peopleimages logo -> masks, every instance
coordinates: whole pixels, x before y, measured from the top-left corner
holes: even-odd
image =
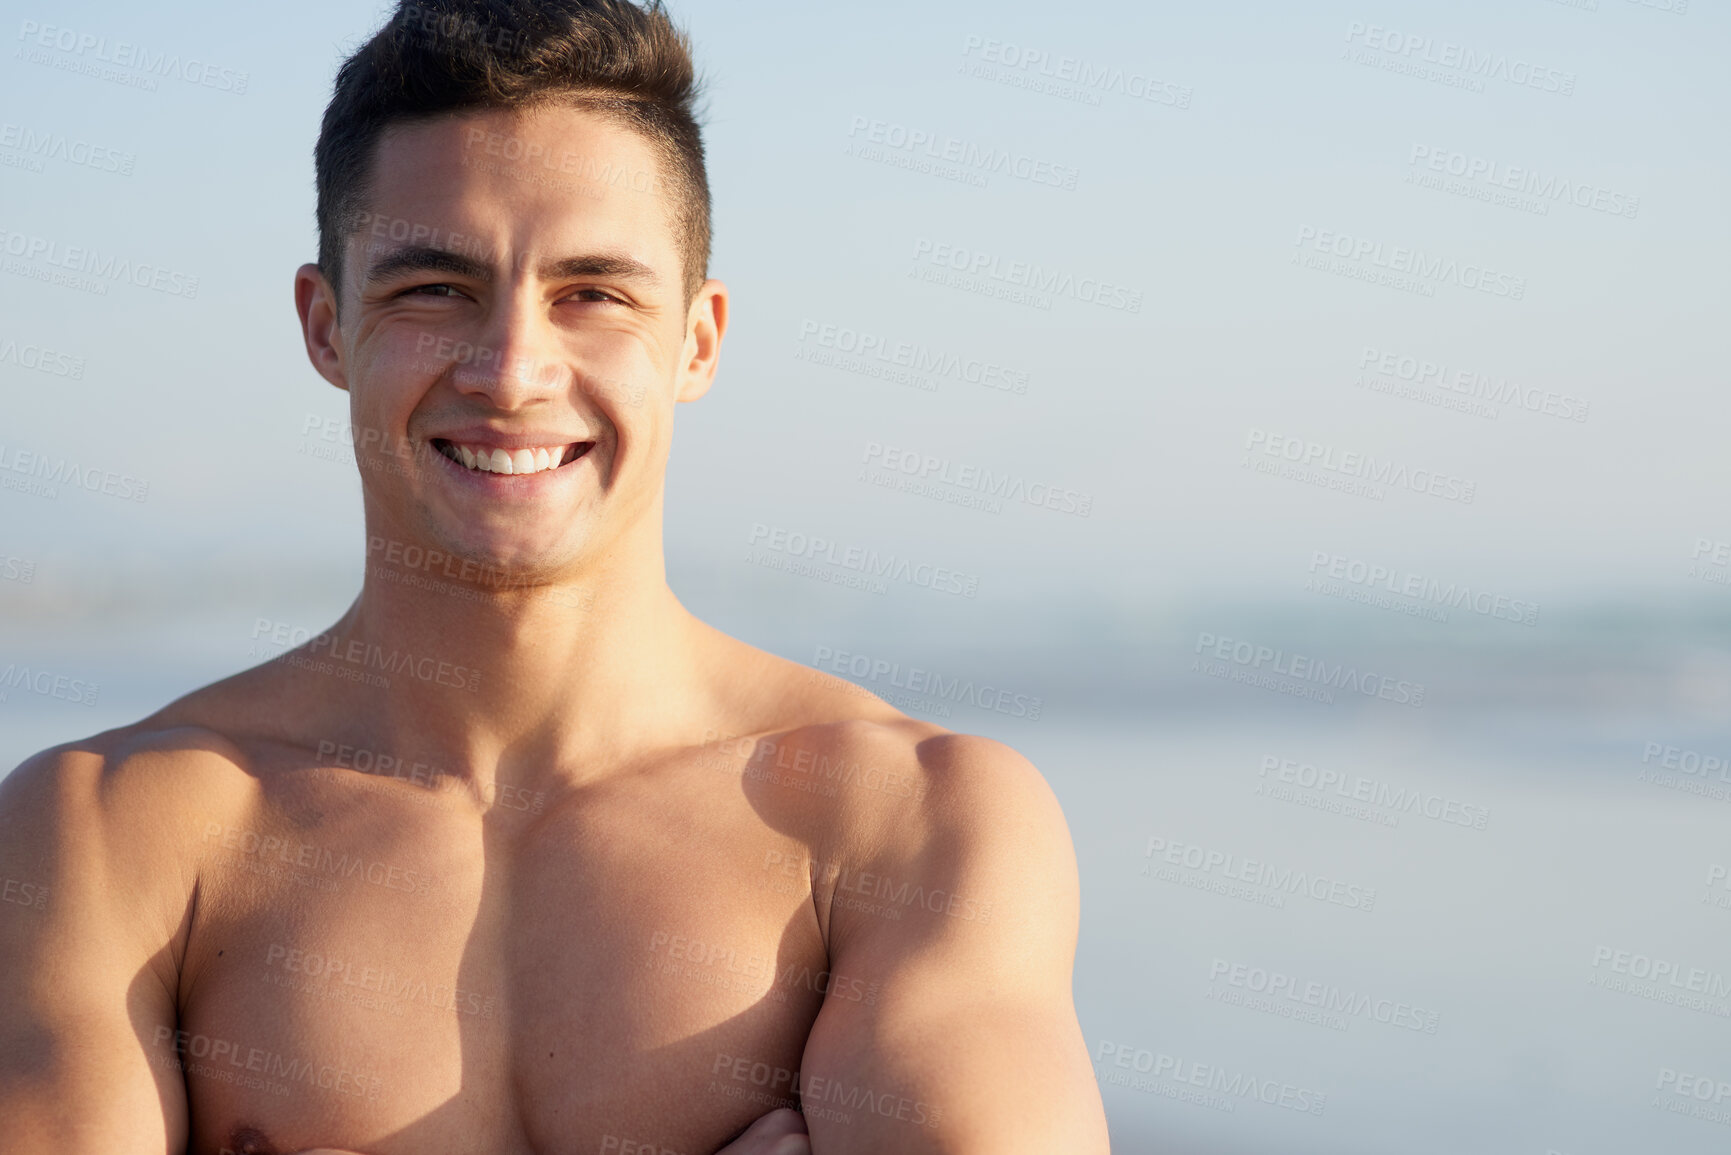
[[[1702,777],[1717,777],[1720,781],[1731,782],[1731,755],[1704,754],[1693,749],[1683,748],[1656,741],[1645,742],[1642,760],[1643,765],[1656,762],[1664,769],[1677,770],[1687,775],[1698,775]]]
[[[1339,799],[1402,814],[1416,813],[1435,821],[1481,830],[1487,828],[1489,809],[1445,796],[1327,768],[1320,769],[1314,764],[1287,759],[1272,754],[1262,756],[1258,778],[1267,779],[1272,775],[1275,782],[1307,792],[1315,799],[1330,794]]]
[[[9,663],[0,670],[0,702],[6,701],[12,691],[20,690],[88,707],[96,705],[100,686],[82,679],[15,663]]]
[[[1481,616],[1531,626],[1536,625],[1539,611],[1537,603],[1454,582],[1445,584],[1438,580],[1392,567],[1322,551],[1313,551],[1309,571],[1312,576],[1306,583],[1305,589],[1334,596],[1343,596],[1343,591],[1330,585],[1325,579],[1348,583],[1370,594],[1382,592],[1415,600],[1436,607],[1463,608]]]
[[[149,482],[102,468],[86,466],[66,457],[52,458],[48,454],[20,449],[0,443],[0,474],[17,473],[32,480],[21,483],[10,477],[0,477],[0,487],[27,492],[52,499],[58,496],[59,485],[129,501],[142,502],[148,499]]]
[[[85,371],[85,361],[83,357],[57,351],[32,343],[22,343],[10,338],[0,338],[0,364],[10,364],[55,376],[82,379]]]
[[[1564,393],[1527,386],[1469,368],[1450,369],[1448,365],[1406,354],[1365,346],[1361,352],[1359,366],[1361,370],[1374,366],[1374,373],[1419,385],[1441,389],[1496,404],[1505,404],[1565,420],[1586,421],[1591,402]]]
[[[295,667],[328,673],[388,688],[388,679],[365,672],[374,669],[386,674],[401,674],[432,685],[476,691],[480,671],[425,654],[419,655],[393,648],[387,651],[381,644],[328,631],[315,633],[308,628],[257,617],[252,632],[252,656],[271,657],[271,647],[295,647],[272,658]],[[304,646],[306,655],[296,652]],[[344,665],[332,666],[333,661]]]
[[[1540,65],[1503,53],[1478,50],[1449,40],[1437,40],[1427,35],[1407,33],[1360,21],[1350,21],[1345,38],[1348,44],[1383,53],[1388,60],[1417,65],[1430,65],[1455,72],[1472,81],[1497,80],[1563,96],[1572,96],[1577,81],[1574,73]]]
[[[173,77],[190,84],[245,95],[250,77],[248,73],[164,51],[157,51],[122,40],[111,41],[108,37],[22,19],[17,39],[34,48],[50,49],[69,54],[84,62],[111,65],[161,77]]]
[[[881,149],[868,151],[850,144],[850,154],[869,159],[892,159],[901,154],[922,162],[939,161],[955,165],[961,173],[978,178],[982,186],[990,175],[1000,175],[1067,190],[1075,190],[1079,174],[1077,168],[1019,152],[982,145],[931,130],[856,114],[852,119],[848,135],[892,151],[884,154]]]
[[[1710,999],[1724,999],[1731,996],[1731,978],[1725,974],[1699,967],[1687,966],[1679,962],[1597,944],[1591,966],[1652,983],[1656,990],[1660,984],[1689,994],[1705,996]]]
[[[1077,277],[1071,272],[1047,268],[1032,262],[1004,260],[995,254],[921,238],[915,241],[914,259],[917,272],[922,264],[937,272],[952,272],[965,278],[1033,293],[1069,298],[1087,304],[1132,313],[1140,313],[1145,293],[1090,277]]]
[[[1660,1092],[1667,1092],[1676,1098],[1663,1104],[1657,1096],[1653,1105],[1675,1113],[1688,1113],[1723,1124],[1731,1123],[1731,1108],[1714,1109],[1731,1099],[1731,1080],[1696,1074],[1668,1067],[1660,1067],[1655,1088]],[[1708,1102],[1715,1104],[1715,1108],[1703,1108],[1699,1104]]]
[[[867,467],[874,466],[933,484],[943,484],[989,497],[1088,518],[1094,495],[1041,481],[1028,482],[1025,478],[969,464],[959,464],[946,457],[938,457],[907,448],[868,441],[864,447],[862,460]]]
[[[1710,865],[1707,872],[1706,889],[1702,899],[1702,903],[1731,910],[1731,868],[1724,864],[1715,863]],[[1715,888],[1725,891],[1724,895],[1714,894]]]
[[[1285,866],[1278,867],[1269,862],[1150,835],[1144,855],[1149,861],[1140,873],[1150,875],[1155,856],[1169,865],[1287,895],[1299,896],[1367,912],[1373,911],[1377,895],[1377,889]]]
[[[1416,708],[1423,705],[1425,690],[1423,685],[1338,663],[1331,669],[1324,659],[1199,631],[1193,652],[1255,672],[1290,679],[1299,684],[1309,683],[1346,690]]]
[[[962,54],[968,61],[996,67],[973,75],[1008,83],[1008,76],[1047,82],[1043,84],[1011,84],[1098,106],[1101,92],[1111,92],[1134,99],[1188,110],[1194,92],[1189,86],[1161,79],[1149,72],[1103,64],[1080,57],[1063,55],[978,35],[970,35],[965,38]]]
[[[1386,251],[1383,242],[1307,225],[1301,225],[1293,245],[1354,262],[1368,262],[1369,266],[1418,279],[1416,283],[1437,282],[1450,283],[1462,288],[1517,301],[1524,299],[1526,278],[1497,271],[1476,263],[1462,263],[1451,257],[1428,255],[1422,250],[1401,246],[1389,246]]]
[[[135,286],[190,299],[198,297],[199,277],[145,262],[135,262],[111,252],[106,254],[87,246],[64,246],[54,239],[14,231],[0,227],[0,250],[6,255],[75,274],[83,274],[96,278],[94,285],[100,293],[106,293],[104,282],[126,282]]]
[[[909,370],[915,374],[945,377],[1019,395],[1027,394],[1031,374],[986,359],[969,357],[916,342],[900,340],[834,323],[823,323],[807,318],[801,322],[800,343],[810,342],[824,349],[857,357],[858,365],[851,365],[845,360],[837,360],[834,367],[857,370],[859,365],[869,366],[873,361]],[[807,355],[805,359],[823,362],[820,358]]]
[[[1361,990],[1357,991],[1318,981],[1303,981],[1287,973],[1214,957],[1210,969],[1210,981],[1266,997],[1270,1000],[1281,999],[1320,1010],[1323,1014],[1365,1019],[1415,1032],[1436,1034],[1440,1019],[1439,1012],[1419,1007],[1404,1001],[1378,997]]]
[[[1043,704],[1042,697],[1023,694],[958,677],[947,678],[939,672],[911,665],[904,670],[900,663],[818,644],[811,665],[823,671],[875,683],[885,679],[889,686],[944,701],[965,702],[980,709],[1032,720],[1039,720]]]
[[[645,193],[661,192],[662,184],[654,171],[621,166],[613,159],[566,151],[556,156],[539,142],[475,127],[468,131],[465,143],[464,166],[483,167],[473,156],[477,152],[522,165],[526,169],[537,167],[549,173],[577,176],[588,182]],[[489,165],[482,171],[494,171]]]
[[[1536,198],[1542,215],[1548,212],[1548,202],[1564,202],[1610,215],[1634,218],[1639,210],[1639,198],[1590,183],[1574,181],[1525,166],[1509,165],[1497,160],[1436,146],[1415,143],[1411,148],[1408,164],[1412,167],[1422,166],[1433,172],[1530,196]]]
[[[51,131],[39,131],[31,127],[8,122],[0,125],[0,148],[14,150],[36,162],[55,158],[71,165],[130,176],[136,163],[134,154]]]
[[[865,580],[900,581],[929,590],[972,598],[977,595],[978,576],[888,553],[880,554],[877,550],[845,545],[827,537],[755,523],[748,536],[748,544],[757,550],[807,563],[820,563],[853,573]]]
[[[1303,469],[1311,469],[1336,474],[1343,478],[1372,485],[1385,485],[1471,505],[1476,495],[1476,482],[1432,469],[1413,468],[1357,451],[1339,451],[1332,445],[1253,428],[1247,432],[1245,462],[1250,463],[1252,452],[1290,462]]]
[[[1239,1102],[1252,1099],[1266,1105],[1306,1114],[1323,1115],[1328,1095],[1302,1086],[1259,1077],[1216,1064],[1202,1063],[1127,1044],[1101,1042],[1093,1061],[1104,1068],[1099,1081],[1234,1113]],[[1109,1066],[1141,1073],[1148,1078],[1137,1078]],[[1192,1086],[1215,1094],[1189,1091]]]
[[[496,25],[489,21],[477,21],[471,14],[423,8],[415,3],[402,6],[398,17],[397,30],[417,34],[431,42],[442,40],[465,41],[474,46],[520,55],[528,51],[531,43],[527,29],[513,29]]]

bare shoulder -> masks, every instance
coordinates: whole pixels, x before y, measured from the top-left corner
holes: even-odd
[[[28,759],[0,781],[0,848],[9,868],[31,870],[45,876],[75,869],[128,877],[127,887],[139,893],[147,889],[173,908],[190,892],[197,874],[192,849],[207,817],[246,804],[252,782],[243,752],[229,737],[203,726],[180,724],[158,717],[51,748]]]
[[[855,935],[978,933],[994,921],[993,933],[1026,934],[1052,946],[1049,973],[1067,972],[1066,942],[1072,947],[1079,916],[1079,883],[1072,839],[1056,796],[1035,766],[1014,748],[992,738],[956,732],[902,713],[854,684],[766,654],[745,664],[743,683],[773,705],[741,712],[739,732],[713,735],[716,751],[763,793],[797,801],[809,819],[809,861],[776,865],[809,875],[832,947]],[[931,922],[933,910],[949,916]]]
[[[173,1029],[192,917],[198,904],[200,821],[245,793],[239,753],[228,739],[205,728],[152,722],[106,732],[41,752],[0,780],[0,964],[0,1113],[29,1149],[70,1149],[87,1139],[99,1146],[183,1150],[187,1136],[186,1092],[178,1065],[160,1063],[155,1046]]]
[[[736,722],[710,737],[758,750],[765,759],[774,751],[777,763],[825,759],[873,768],[907,781],[922,804],[920,812],[931,820],[988,825],[986,818],[1020,812],[1026,820],[1060,818],[1056,801],[1039,772],[1017,751],[994,739],[954,732],[934,723],[912,718],[865,688],[832,674],[772,655],[728,638],[734,649],[728,658],[730,701],[726,712]]]
[[[799,773],[809,770],[832,784],[915,804],[887,808],[876,836],[924,837],[941,832],[991,841],[1024,839],[1037,832],[1069,838],[1057,800],[1039,771],[1015,749],[994,739],[961,733],[909,716],[866,689],[844,679],[734,642],[739,647],[733,660],[736,726],[712,736],[772,768]]]
[[[1022,839],[1037,826],[1064,822],[1054,794],[1039,771],[1027,758],[1005,743],[983,736],[952,731],[936,724],[904,717],[892,720],[858,719],[830,723],[823,727],[827,740],[863,763],[895,769],[912,779],[922,804],[893,828],[876,832],[889,839],[898,828],[904,841],[911,837],[923,843],[938,834],[989,841]]]
[[[219,809],[257,779],[263,749],[284,740],[280,719],[287,711],[287,684],[277,669],[267,665],[244,671],[188,693],[139,721],[43,751],[18,767],[4,782],[20,789],[52,788],[68,792],[67,800],[82,796],[105,812],[144,820],[163,817],[166,811]]]
[[[930,723],[907,720],[901,723],[851,722],[832,725],[832,740],[861,763],[893,769],[907,776],[915,804],[895,810],[881,808],[864,820],[855,820],[845,835],[848,858],[915,880],[930,879],[974,891],[984,902],[1016,896],[1015,906],[1037,905],[1048,918],[1067,919],[1073,911],[1078,884],[1073,846],[1061,807],[1046,780],[1027,758],[1003,742],[982,736],[953,732]]]
[[[231,679],[189,695],[138,722],[49,748],[27,760],[4,779],[8,788],[42,788],[54,785],[67,790],[96,789],[104,796],[99,800],[104,809],[120,809],[129,804],[147,803],[154,794],[173,794],[190,785],[208,786],[210,775],[231,776],[248,764],[243,725],[224,725],[218,720],[226,713],[220,699],[235,697]],[[231,701],[226,712],[235,712]]]

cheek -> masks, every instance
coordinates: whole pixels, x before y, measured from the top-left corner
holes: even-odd
[[[661,370],[639,338],[611,339],[592,338],[567,351],[574,375],[575,403],[604,417],[625,435],[628,431],[635,439],[661,423],[655,411],[667,390]]]
[[[379,334],[370,346],[370,364],[374,372],[393,381],[436,374],[441,363],[452,359],[455,343],[449,338],[438,335],[430,327],[402,325]]]
[[[654,395],[646,395],[638,406],[607,406],[606,416],[614,431],[611,460],[606,464],[609,475],[616,479],[629,479],[632,487],[648,487],[665,471],[672,442],[673,412]]]
[[[425,390],[427,382],[436,375],[436,365],[430,354],[416,352],[416,340],[412,334],[400,338],[372,343],[358,352],[351,384],[356,406],[365,408],[381,417],[394,416],[402,417]]]
[[[614,390],[630,385],[645,385],[654,379],[657,354],[643,334],[628,328],[613,328],[596,325],[564,334],[557,346],[559,352],[577,372],[596,386]]]

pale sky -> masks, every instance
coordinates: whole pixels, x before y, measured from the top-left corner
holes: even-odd
[[[1452,580],[1564,599],[1704,592],[1683,576],[1697,539],[1731,539],[1731,468],[1717,448],[1726,417],[1726,160],[1711,147],[1726,110],[1725,13],[1705,4],[1679,15],[1621,0],[1588,11],[1558,3],[1208,6],[884,5],[872,10],[735,1],[679,4],[711,81],[708,141],[716,203],[715,273],[732,285],[736,312],[716,390],[682,413],[669,484],[668,549],[676,570],[732,569],[758,522],[922,557],[976,574],[990,602],[1290,592],[1317,551]],[[78,458],[149,484],[148,500],[0,493],[6,547],[72,584],[100,558],[132,557],[178,582],[267,560],[352,573],[360,520],[351,468],[300,455],[307,422],[343,416],[343,399],[305,364],[288,294],[293,268],[313,253],[311,148],[338,56],[381,18],[378,5],[20,4],[12,0],[1,102],[6,126],[124,153],[129,175],[49,157],[42,172],[0,166],[8,234],[97,249],[199,278],[196,300],[115,283],[105,297],[0,274],[0,337],[84,359],[81,380],[0,362],[7,447]],[[860,482],[872,444],[1092,496],[1088,518],[1014,502],[996,514]],[[1399,488],[1378,500],[1245,469],[1245,449],[1260,433],[1473,484],[1472,504]],[[1015,374],[1025,394],[948,376],[927,390],[804,360],[830,325]],[[248,77],[244,95],[171,77],[150,92],[66,70],[81,54],[40,47],[41,25],[202,60]],[[1134,314],[1061,295],[1045,310],[909,277],[933,252],[1115,285],[1140,302]],[[1561,398],[1548,414],[1501,403],[1494,418],[1442,407],[1446,389],[1403,398],[1354,384],[1384,354],[1439,365],[1450,380]],[[846,153],[873,135],[956,142],[957,155],[1005,152],[1036,179],[1001,171],[969,184]],[[1455,272],[1413,291],[1293,263],[1319,240],[1386,262],[1407,248]],[[1388,70],[1454,51],[1496,61],[1491,77],[1440,68],[1483,91]],[[1028,89],[1042,68],[1104,77],[1079,100]],[[1525,207],[1487,203],[1495,180],[1544,182]],[[1473,188],[1450,192],[1410,181],[1475,164]],[[1520,299],[1462,287],[1482,267],[1521,287]]]

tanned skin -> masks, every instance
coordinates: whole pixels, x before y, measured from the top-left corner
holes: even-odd
[[[675,407],[708,391],[728,321],[728,290],[714,279],[689,294],[667,194],[531,172],[476,147],[486,133],[647,173],[661,170],[648,140],[592,111],[554,104],[526,112],[466,113],[387,129],[372,160],[371,219],[422,225],[418,249],[365,228],[349,239],[340,295],[314,265],[298,270],[294,293],[312,366],[350,398],[369,547],[363,591],[328,633],[288,654],[191,694],[138,723],[39,754],[0,783],[0,877],[31,887],[32,903],[0,903],[0,1117],[16,1154],[349,1151],[378,1155],[514,1155],[533,1153],[1104,1155],[1107,1127],[1070,993],[1079,899],[1074,854],[1059,806],[1036,770],[1006,746],[910,719],[873,696],[725,636],[687,613],[666,585],[662,544],[663,492]],[[554,449],[565,464],[527,475],[483,473],[445,455],[449,446]]]

